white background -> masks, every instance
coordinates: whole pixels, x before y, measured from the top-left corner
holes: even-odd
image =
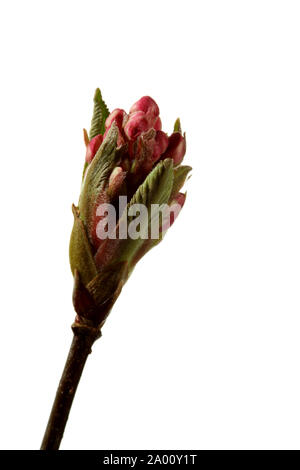
[[[300,448],[300,343],[299,338],[300,232],[299,213],[300,191],[299,136],[300,114],[300,9],[298,1],[73,1],[1,1],[0,14],[1,71],[0,104],[1,150],[1,299],[0,346],[1,361],[0,440],[1,449],[38,449],[72,336],[70,328],[74,315],[71,299],[72,279],[68,263],[68,244],[72,225],[71,202],[77,202],[85,151],[81,131],[90,124],[94,89],[99,85],[110,108],[128,108],[143,95],[150,94],[160,106],[164,129],[170,132],[175,119],[179,115],[189,143],[185,163],[193,165],[193,175],[187,185],[188,197],[184,210],[162,243],[140,262],[118,300],[89,359],[73,407],[61,449],[261,449]]]

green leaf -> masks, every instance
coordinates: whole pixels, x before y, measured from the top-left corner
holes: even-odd
[[[178,132],[182,133],[180,120],[178,117],[174,124],[174,132]]]
[[[84,127],[83,132],[84,142],[86,146],[89,144],[89,139],[88,134],[86,129]]]
[[[182,187],[185,181],[188,174],[192,169],[192,167],[182,165],[184,166],[179,166],[175,168],[174,167],[173,173],[174,171],[174,176],[173,185],[169,200],[168,202],[170,203],[178,193]]]
[[[74,274],[73,303],[75,310],[80,319],[79,324],[91,327],[101,327],[109,313],[113,305],[120,293],[124,284],[128,277],[128,271],[127,262],[117,262],[104,267],[100,271],[86,286],[82,282],[81,278],[76,268]]]
[[[105,185],[115,165],[118,154],[116,151],[118,132],[117,126],[114,122],[92,161],[89,165],[86,171],[86,175],[84,180],[79,202],[79,206],[80,216],[86,225],[87,226],[98,195]]]
[[[132,217],[128,217],[127,210],[134,204],[142,204],[146,206],[147,210],[147,219],[141,222],[141,234],[149,234],[149,229],[153,220],[153,213],[151,209],[152,204],[156,204],[160,205],[168,203],[173,185],[173,159],[166,159],[159,162],[148,176],[132,198],[120,220],[120,225],[122,222],[122,218],[127,216],[127,224],[131,223]],[[120,241],[117,259],[120,260],[128,260],[129,264],[140,250],[143,244],[147,243],[147,241],[141,237],[134,240],[130,238]],[[133,267],[135,266],[130,266],[130,271]]]
[[[82,174],[82,181],[83,181],[87,167],[88,167],[89,163],[85,161]]]
[[[170,195],[173,183],[173,159],[166,159],[159,162],[155,167],[148,175],[143,183],[141,184],[129,203],[129,207],[135,204],[144,204],[148,210],[151,208],[151,204],[160,204],[167,203]]]
[[[127,262],[117,262],[104,267],[94,279],[88,284],[87,289],[93,300],[94,306],[95,307],[84,313],[83,317],[88,320],[92,321],[94,325],[99,325],[100,328],[104,323],[113,305],[121,292],[122,288],[128,277],[128,267]]]
[[[123,285],[126,281],[128,273],[128,264],[125,260],[125,262],[120,262],[112,263],[102,269],[95,278],[91,280],[87,287],[88,291],[94,300],[95,304],[98,308],[107,303],[110,299],[115,298],[118,294],[121,287],[120,283]]]
[[[91,248],[83,223],[80,219],[78,213],[77,208],[73,205],[72,209],[74,216],[74,223],[70,241],[69,253],[71,270],[74,276],[75,270],[77,270],[84,285],[87,285],[97,274],[97,269],[95,265]]]
[[[105,130],[105,121],[109,114],[109,111],[102,97],[101,92],[99,88],[97,88],[94,95],[94,108],[90,131],[89,135],[90,141],[94,137],[99,134],[104,134]]]

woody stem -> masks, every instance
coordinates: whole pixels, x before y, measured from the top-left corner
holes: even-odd
[[[75,326],[73,329],[74,335],[66,362],[57,391],[41,446],[41,450],[58,450],[62,439],[72,404],[82,373],[84,367],[94,341],[100,336],[100,332],[92,328],[83,328]]]

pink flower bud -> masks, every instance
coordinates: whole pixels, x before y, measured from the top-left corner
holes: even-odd
[[[154,125],[154,129],[157,131],[162,129],[162,123],[160,118],[158,117],[155,122]]]
[[[147,117],[143,111],[138,111],[134,113],[129,115],[129,118],[124,128],[125,133],[129,140],[134,140],[143,132],[145,132],[150,128]]]
[[[133,105],[130,110],[130,114],[132,114],[138,111],[143,111],[146,115],[149,123],[149,127],[152,127],[155,123],[155,122],[159,115],[159,108],[155,101],[150,97],[148,96],[144,96]]]
[[[117,141],[117,145],[120,146],[124,144],[125,142],[123,130],[123,126],[124,126],[128,119],[128,116],[124,110],[117,108],[110,114],[106,120],[105,125],[106,131],[105,129],[104,138],[105,138],[113,122],[115,122],[118,128],[119,132],[118,140]]]
[[[178,216],[185,202],[186,198],[186,194],[182,193],[179,192],[175,197],[173,201],[171,202],[170,207],[171,209],[176,207],[176,210],[172,211],[170,215],[170,226],[172,225]]]
[[[182,136],[180,132],[174,132],[169,138],[168,146],[166,151],[165,152],[162,157],[163,159],[168,158],[172,158],[174,162],[174,165],[178,165],[182,160],[185,154],[186,150],[186,144],[185,137]]]
[[[186,198],[186,194],[182,193],[179,192],[175,197],[174,200],[173,200],[171,205],[175,203],[176,203],[182,208],[185,202]]]
[[[159,130],[156,133],[155,137],[155,141],[152,159],[153,159],[153,162],[157,161],[160,157],[166,150],[168,146],[168,138],[167,134]]]
[[[96,135],[87,145],[86,151],[86,155],[85,159],[87,163],[90,163],[94,157],[103,141],[103,136],[99,134],[100,135]]]
[[[170,208],[170,216],[162,220],[162,225],[160,231],[164,232],[170,228],[178,216],[185,202],[186,196],[186,194],[180,193],[178,193],[169,204]]]
[[[122,185],[126,175],[126,172],[123,171],[121,167],[115,167],[111,174],[109,178],[109,191],[114,194],[118,192]]]
[[[112,123],[112,122],[116,121],[116,123],[120,131],[123,125],[123,121],[127,116],[126,112],[123,110],[118,108],[113,111],[110,114],[107,118],[105,122],[105,129],[109,129]]]

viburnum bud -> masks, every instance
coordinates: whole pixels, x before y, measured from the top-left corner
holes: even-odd
[[[185,136],[182,136],[180,132],[175,132],[169,137],[168,141],[168,145],[166,150],[164,154],[163,153],[163,158],[172,158],[174,162],[175,165],[178,165],[182,161],[186,151],[186,143]]]
[[[97,152],[99,148],[103,141],[103,135],[100,135],[100,134],[91,139],[87,145],[86,151],[86,155],[85,159],[87,163],[90,163]]]
[[[86,161],[82,186],[78,207],[73,206],[74,222],[70,243],[70,262],[74,280],[73,303],[77,313],[76,324],[86,325],[101,328],[112,306],[137,262],[144,254],[161,241],[165,233],[176,218],[187,196],[179,191],[192,167],[180,165],[186,150],[185,136],[182,135],[179,120],[175,122],[174,131],[169,137],[162,129],[158,106],[153,99],[148,96],[143,97],[132,106],[128,115],[124,110],[117,108],[110,115],[98,88],[94,97],[94,110],[89,137],[85,130],[86,154]],[[160,208],[167,207],[171,213],[161,220],[158,212],[152,211],[153,207]],[[134,209],[141,207],[138,223],[134,220]],[[137,236],[129,231],[138,225],[141,229]],[[152,236],[153,221],[157,222],[157,234]],[[120,205],[125,197],[126,203]],[[110,208],[114,209],[110,215]]]
[[[146,116],[150,126],[154,125],[159,115],[159,108],[155,101],[150,97],[149,96],[145,96],[138,100],[130,109],[130,113],[128,114],[132,114],[138,112],[143,112]]]
[[[137,112],[130,114],[127,122],[124,128],[125,133],[128,139],[133,140],[135,140],[142,132],[146,132],[150,128],[149,123],[145,114],[143,111],[137,111]]]
[[[154,127],[155,130],[157,131],[162,129],[162,123],[160,117],[158,117],[155,122]]]
[[[108,191],[109,191],[111,195],[118,194],[116,193],[120,190],[124,180],[126,176],[126,172],[124,171],[123,171],[121,167],[115,167],[112,172],[109,178],[108,187]]]
[[[125,143],[124,126],[128,119],[128,116],[124,110],[120,109],[115,109],[108,117],[105,122],[105,130],[103,138],[104,137],[105,138],[112,124],[115,123],[117,127],[118,131],[117,145],[120,146],[124,144]]]
[[[158,160],[161,155],[163,155],[167,148],[169,143],[168,136],[163,132],[159,130],[156,131],[155,139],[155,143],[153,153],[153,160],[154,162]]]
[[[120,131],[124,123],[124,119],[126,119],[127,115],[125,111],[121,109],[117,108],[109,115],[105,122],[105,128],[106,130],[109,129],[113,122],[116,122],[117,125],[118,127]]]

